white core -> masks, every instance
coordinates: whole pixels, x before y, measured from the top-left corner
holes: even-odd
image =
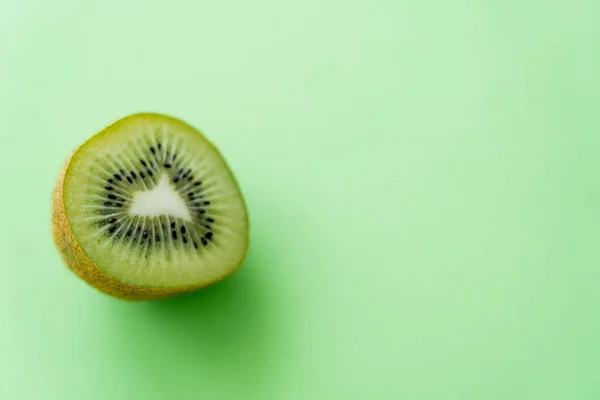
[[[178,217],[191,222],[192,217],[184,201],[175,189],[169,180],[167,174],[162,174],[158,183],[155,187],[149,190],[135,192],[133,199],[133,203],[129,211],[133,215],[153,217],[163,215]]]

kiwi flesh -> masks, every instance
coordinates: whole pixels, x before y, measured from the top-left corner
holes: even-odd
[[[249,225],[246,204],[236,179],[221,153],[200,131],[179,119],[162,114],[140,113],[122,118],[93,136],[75,150],[64,163],[54,189],[52,207],[52,231],[55,244],[67,266],[79,277],[93,287],[111,296],[129,300],[147,300],[168,297],[196,290],[222,280],[234,273],[244,261],[249,245]]]

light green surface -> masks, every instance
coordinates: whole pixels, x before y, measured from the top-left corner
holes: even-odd
[[[273,399],[596,400],[600,396],[600,4],[596,0],[514,1],[274,1],[27,1],[5,0],[0,7],[0,118],[2,185],[0,328],[0,399]],[[220,147],[236,173],[247,198],[251,220],[252,249],[245,267],[233,278],[200,294],[160,303],[129,304],[110,299],[85,286],[63,267],[50,239],[50,194],[61,163],[73,147],[113,120],[138,110],[172,113],[199,127]]]

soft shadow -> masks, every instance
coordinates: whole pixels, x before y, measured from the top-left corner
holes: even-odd
[[[184,390],[198,390],[235,396],[245,393],[247,397],[260,398],[271,368],[270,357],[270,344],[274,338],[274,324],[269,317],[269,299],[274,295],[266,278],[269,269],[264,266],[275,261],[270,259],[267,246],[259,240],[254,240],[245,262],[241,269],[228,279],[197,292],[164,300],[142,303],[127,303],[111,300],[111,312],[114,316],[121,336],[117,338],[118,351],[124,368],[135,368],[141,381],[151,386],[153,392],[171,396]]]

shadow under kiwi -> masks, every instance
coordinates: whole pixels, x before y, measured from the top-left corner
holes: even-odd
[[[262,268],[275,260],[269,260],[268,248],[265,242],[256,239],[251,244],[246,260],[240,269],[227,279],[199,291],[167,299],[141,303],[111,302],[111,312],[116,319],[122,336],[111,341],[118,341],[118,352],[124,368],[135,368],[140,379],[158,397],[175,398],[192,394],[181,391],[197,390],[197,395],[217,392],[228,397],[238,397],[244,392],[244,398],[260,398],[271,370],[270,355],[270,344],[274,334],[274,323],[269,316],[269,299],[273,294],[266,278],[269,268]]]

